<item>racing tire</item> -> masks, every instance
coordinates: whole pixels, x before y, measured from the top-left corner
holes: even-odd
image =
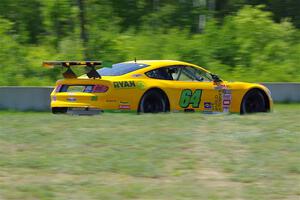
[[[165,95],[161,92],[158,90],[153,89],[146,92],[141,99],[139,106],[138,113],[155,113],[168,112],[169,110],[168,105],[168,101],[166,95]]]
[[[241,114],[247,114],[263,112],[268,112],[268,104],[267,99],[264,93],[261,91],[257,89],[253,89],[248,92],[247,92],[242,101],[241,108]]]
[[[53,107],[52,109],[52,113],[55,114],[63,114],[67,113],[68,109],[67,107]]]

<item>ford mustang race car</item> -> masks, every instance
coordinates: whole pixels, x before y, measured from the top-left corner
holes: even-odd
[[[264,86],[260,84],[239,82],[230,82],[221,80],[218,76],[199,66],[185,62],[169,60],[139,60],[115,64],[110,67],[103,67],[97,70],[97,67],[101,67],[101,61],[46,61],[42,64],[46,67],[59,67],[66,68],[66,72],[63,73],[64,79],[57,81],[55,88],[51,94],[51,106],[53,114],[59,113],[74,112],[81,113],[113,111],[127,111],[141,113],[153,113],[174,111],[216,113],[226,112],[243,114],[246,113],[267,112],[271,110],[273,105],[270,91]],[[87,74],[77,77],[71,67],[82,66],[89,70]]]

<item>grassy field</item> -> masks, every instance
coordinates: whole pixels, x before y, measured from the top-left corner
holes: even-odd
[[[0,199],[81,199],[184,199],[222,199],[239,200],[246,199],[261,200],[265,199],[300,200],[300,105],[277,105],[273,113],[243,116],[237,115],[174,114],[141,115],[129,114],[105,114],[101,116],[84,117],[74,116],[56,116],[49,113],[42,113],[0,112]]]

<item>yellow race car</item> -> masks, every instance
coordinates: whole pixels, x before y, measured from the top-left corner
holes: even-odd
[[[85,114],[109,111],[117,112],[121,111],[143,113],[174,112],[182,111],[185,112],[192,112],[219,113],[223,112],[238,113],[242,114],[246,113],[267,112],[271,110],[273,104],[270,92],[266,87],[260,84],[239,82],[229,82],[221,80],[218,76],[199,66],[185,62],[169,60],[139,60],[115,64],[110,67],[103,67],[97,70],[96,67],[101,66],[101,61],[45,61],[43,65],[50,68],[57,66],[67,69],[63,74],[65,78],[56,82],[55,88],[51,94],[51,106],[53,114],[71,112],[69,113]],[[77,77],[71,68],[76,66],[85,66],[89,71],[87,74]]]

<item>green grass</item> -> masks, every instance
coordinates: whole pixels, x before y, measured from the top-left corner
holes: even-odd
[[[273,113],[243,116],[237,115],[218,115],[186,114],[182,113],[174,114],[145,115],[125,114],[106,114],[92,117],[82,116],[53,115],[49,113],[21,112],[0,111],[0,199],[108,199],[228,199],[232,200],[251,199],[281,199],[300,199],[300,105],[294,104],[276,106]]]

